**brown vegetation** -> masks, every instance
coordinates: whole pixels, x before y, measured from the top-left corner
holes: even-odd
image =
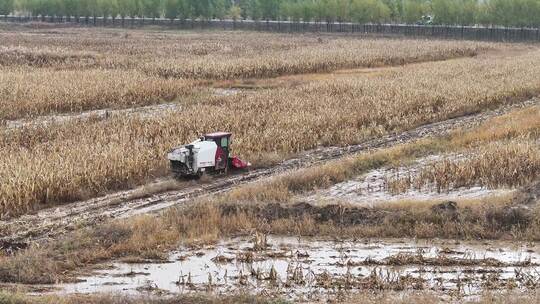
[[[392,66],[418,62],[442,60],[460,57],[471,57],[476,55],[481,51],[487,49],[487,45],[473,44],[454,45],[441,42],[432,45],[416,41],[412,44],[396,40],[371,40],[331,39],[323,44],[314,44],[315,38],[303,47],[294,46],[284,51],[280,50],[258,54],[254,57],[234,58],[216,60],[210,56],[203,56],[207,58],[186,61],[182,59],[163,60],[157,64],[152,64],[142,67],[146,72],[168,78],[209,79],[264,78],[285,75],[324,72],[347,68],[366,67]],[[207,55],[213,51],[203,47],[198,50],[198,54]]]
[[[203,102],[191,102],[182,107],[181,111],[148,118],[115,117],[102,121],[89,121],[7,131],[0,134],[0,177],[8,182],[0,185],[0,214],[18,214],[27,212],[47,203],[60,203],[137,185],[163,174],[167,165],[164,155],[173,146],[191,140],[203,132],[224,129],[234,132],[236,152],[256,163],[261,163],[269,155],[276,155],[280,158],[321,145],[346,144],[355,143],[390,132],[408,129],[424,123],[441,120],[528,97],[538,93],[538,75],[529,71],[540,53],[533,52],[526,55],[492,61],[480,58],[427,63],[404,67],[375,77],[358,75],[344,78],[339,81],[321,81],[290,88],[263,90],[256,93],[213,98]],[[161,85],[156,85],[156,93],[166,99],[175,89],[160,91]],[[134,99],[126,98],[126,104]]]
[[[531,143],[515,141],[508,141],[506,142],[494,143],[473,151],[470,159],[460,160],[445,159],[437,162],[423,169],[418,176],[413,178],[411,182],[415,188],[421,188],[427,185],[433,185],[439,192],[462,187],[470,187],[478,185],[485,186],[490,188],[509,187],[516,187],[529,183],[538,177],[540,173],[540,146]]]
[[[102,294],[94,295],[78,295],[64,296],[60,297],[55,295],[35,297],[21,295],[14,293],[0,292],[0,303],[7,304],[238,304],[279,304],[288,302],[276,300],[270,300],[260,297],[249,295],[239,295],[221,296],[217,297],[212,295],[200,294],[175,296],[169,297],[158,297],[144,296],[130,297],[126,296]]]
[[[431,153],[439,152],[449,148],[446,142],[439,140],[433,140],[429,139],[416,142],[411,144],[401,145],[391,148],[329,162],[325,164],[282,174],[271,179],[248,185],[238,187],[234,189],[220,198],[221,201],[264,202],[287,202],[296,194],[304,193],[310,191],[321,188],[326,188],[334,184],[344,181],[361,174],[369,170],[379,168],[383,166],[392,166]]]
[[[167,173],[166,150],[209,130],[226,129],[235,133],[235,151],[260,164],[270,158],[277,159],[321,145],[344,145],[438,121],[525,99],[540,93],[540,73],[532,68],[540,58],[540,51],[531,52],[510,58],[470,58],[400,67],[375,75],[357,75],[302,84],[296,87],[271,89],[235,96],[214,97],[203,101],[191,100],[179,111],[164,113],[158,117],[115,117],[0,131],[0,217],[28,212],[45,205],[67,202],[145,183]],[[83,267],[114,258],[136,259],[164,259],[168,251],[183,243],[194,245],[213,242],[223,237],[261,233],[360,238],[365,237],[393,237],[540,240],[540,209],[535,205],[536,199],[526,195],[453,202],[404,202],[381,205],[375,208],[361,208],[344,204],[314,205],[290,202],[293,196],[347,180],[368,170],[384,166],[396,166],[421,156],[445,151],[471,154],[470,158],[462,161],[446,160],[422,172],[416,182],[434,184],[443,189],[480,184],[493,187],[525,185],[536,179],[540,172],[538,108],[528,108],[490,121],[473,130],[460,131],[447,138],[430,139],[340,160],[238,188],[218,198],[212,197],[181,208],[173,208],[158,216],[141,216],[77,230],[58,240],[39,246],[33,245],[10,256],[0,256],[0,282],[51,283],[70,279]],[[330,39],[324,46],[307,52],[305,47],[315,44],[309,36],[294,41],[282,35],[249,36],[253,43],[238,47],[243,37],[232,33],[230,42],[212,33],[202,42],[191,34],[182,40],[172,33],[150,34],[134,31],[122,39],[117,30],[81,30],[84,36],[58,41],[46,35],[1,33],[8,43],[20,42],[20,49],[0,48],[0,96],[0,118],[10,118],[85,110],[111,106],[121,108],[173,100],[181,96],[193,96],[194,82],[169,77],[202,78],[261,77],[329,70],[348,67],[389,65],[473,55],[487,46],[452,42],[419,42],[418,48],[404,41]],[[154,303],[172,303],[178,299],[156,300],[123,299],[112,296],[62,298],[63,303]],[[56,303],[57,298],[29,299],[0,293],[0,303]],[[218,301],[243,302],[263,301],[255,298],[229,297]],[[375,300],[359,294],[354,300],[394,303],[383,297]],[[411,296],[419,302],[431,303],[434,298],[429,295]],[[31,47],[37,42],[50,46],[41,52]],[[99,54],[102,47],[106,55],[118,51],[117,57],[108,58]],[[199,303],[199,298],[182,298],[177,301]],[[487,296],[481,303],[497,303],[498,299]],[[122,40],[132,43],[127,49],[119,47]],[[151,62],[157,55],[166,59],[157,63]]]
[[[36,297],[25,296],[14,293],[4,292],[0,294],[0,302],[8,304],[107,304],[219,304],[231,304],[235,303],[258,304],[280,304],[291,303],[285,300],[277,299],[270,300],[261,297],[246,295],[217,296],[201,294],[166,297],[147,297],[143,296],[135,297],[118,296],[101,294],[93,295],[52,296]],[[398,292],[384,291],[377,292],[341,294],[336,300],[343,303],[388,304],[405,304],[409,303],[424,304],[429,304],[441,302],[446,302],[443,297],[435,292],[427,291],[412,291],[404,295]],[[469,300],[462,300],[463,303],[472,304],[496,304],[500,303],[517,304],[539,303],[540,299],[540,294],[537,292],[509,292],[507,293],[486,293],[477,298]]]
[[[107,70],[101,69],[71,70],[13,68],[6,70],[0,70],[0,90],[3,94],[0,100],[0,119],[15,119],[23,117],[43,115],[54,113],[79,112],[86,110],[105,108],[126,108],[173,101],[182,98],[186,99],[193,94],[194,82],[179,80],[169,80],[148,76],[136,71]]]
[[[281,75],[334,70],[339,68],[395,65],[476,55],[480,52],[494,48],[492,44],[417,41],[413,44],[395,40],[361,40],[349,38],[329,39],[323,44],[318,43],[315,37],[294,38],[284,35],[244,33],[205,33],[203,38],[198,34],[189,33],[138,31],[125,31],[102,29],[59,29],[55,34],[47,33],[42,35],[40,30],[12,31],[0,31],[0,38],[3,44],[0,50],[0,92],[5,92],[5,96],[0,102],[0,119],[14,119],[38,115],[72,112],[109,107],[122,108],[159,103],[193,92],[193,86],[196,82],[181,79],[225,79],[274,76]],[[198,91],[207,89],[199,86]]]
[[[9,256],[0,257],[0,282],[49,283],[67,280],[83,266],[114,258],[128,258],[132,261],[143,259],[165,259],[167,253],[181,243],[195,245],[212,243],[222,238],[243,235],[250,235],[256,231],[268,234],[349,238],[393,237],[483,239],[505,238],[540,241],[540,210],[513,205],[511,196],[453,203],[426,202],[411,204],[404,203],[374,208],[363,208],[338,204],[315,206],[303,203],[292,204],[268,204],[216,203],[209,201],[201,201],[189,207],[171,209],[159,217],[142,216],[129,220],[123,220],[77,231],[60,240],[51,242],[39,248],[33,246]]]
[[[465,147],[475,147],[483,143],[497,141],[513,139],[532,140],[540,138],[540,106],[526,108],[521,110],[513,111],[507,114],[493,118],[483,123],[473,130],[456,130],[452,136],[452,146]]]
[[[455,152],[441,159],[426,165],[417,173],[412,176],[394,176],[387,178],[387,184],[388,190],[395,194],[404,192],[411,188],[421,189],[425,188],[435,189],[439,192],[465,187],[481,186],[490,188],[511,187],[517,187],[528,184],[537,179],[540,174],[540,146],[538,141],[540,137],[540,107],[536,106],[491,119],[473,130],[457,131],[447,140],[447,148],[445,152]]]
[[[291,204],[287,202],[292,195],[308,191],[347,179],[366,170],[380,166],[396,164],[428,154],[448,150],[459,138],[467,138],[461,146],[455,145],[452,149],[484,144],[484,129],[491,126],[493,121],[488,121],[477,128],[466,132],[457,132],[449,138],[424,140],[420,142],[386,149],[280,176],[269,181],[241,187],[217,198],[211,197],[186,207],[170,209],[159,216],[143,216],[80,230],[40,248],[31,247],[12,256],[0,258],[0,280],[7,282],[53,282],[66,279],[65,272],[72,273],[82,266],[113,258],[148,259],[162,259],[167,251],[177,246],[180,242],[190,244],[211,243],[223,237],[251,234],[255,231],[266,233],[312,236],[369,237],[394,237],[488,239],[509,238],[513,239],[540,240],[540,211],[535,204],[538,185],[526,188],[516,195],[454,202],[401,202],[389,204],[382,204],[375,208],[361,208],[343,204],[334,204],[318,206],[302,203]],[[508,122],[498,125],[509,132],[496,132],[495,141],[502,137],[512,141],[514,137],[524,138],[522,132],[530,127],[525,125],[508,128],[512,121],[508,117],[518,120],[528,115],[529,111],[522,110],[494,120]]]
[[[468,157],[461,161],[451,157],[445,160],[436,162],[426,168],[416,177],[405,176],[388,178],[387,183],[388,190],[395,193],[401,193],[413,186],[420,188],[425,185],[434,186],[441,191],[454,187],[482,185],[495,188],[501,186],[516,187],[530,183],[540,175],[539,158],[540,149],[537,141],[540,136],[540,107],[537,106],[511,112],[505,115],[493,118],[470,130],[457,130],[447,137],[423,140],[408,144],[330,162],[326,164],[280,175],[268,180],[249,185],[238,187],[220,199],[224,201],[265,202],[287,202],[296,194],[308,192],[344,181],[370,170],[385,166],[395,167],[426,155],[444,153],[463,153]]]

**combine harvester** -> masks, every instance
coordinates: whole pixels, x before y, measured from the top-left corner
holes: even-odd
[[[231,133],[227,132],[217,132],[207,134],[189,144],[174,148],[168,154],[168,158],[170,162],[172,173],[178,178],[199,178],[205,174],[226,174],[230,170],[240,170],[247,169],[251,164],[243,161],[235,156],[230,157],[230,145],[232,144]]]

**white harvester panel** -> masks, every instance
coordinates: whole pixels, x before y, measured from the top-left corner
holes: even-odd
[[[213,141],[202,141],[199,139],[187,145],[186,145],[173,149],[168,155],[168,160],[179,162],[185,165],[187,170],[191,171],[192,173],[196,173],[202,171],[206,168],[215,166],[215,160],[217,148],[217,144]],[[192,147],[190,152],[189,146]],[[192,158],[190,160],[190,153]]]
[[[194,145],[195,159],[194,163],[195,165],[194,171],[197,171],[198,168],[215,167],[215,160],[217,148],[217,144],[213,141],[201,141],[196,145]]]

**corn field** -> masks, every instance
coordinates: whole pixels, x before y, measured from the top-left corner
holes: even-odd
[[[450,147],[450,154],[444,155],[438,160],[405,167],[404,173],[396,173],[386,177],[386,189],[393,194],[399,194],[404,193],[411,189],[442,192],[479,186],[491,189],[504,188],[515,188],[525,185],[536,180],[540,174],[540,107],[537,106],[511,112],[502,116],[492,118],[472,130],[460,130],[452,134],[446,141]]]
[[[44,115],[55,113],[70,113],[103,108],[127,108],[181,100],[193,94],[195,85],[190,81],[172,80],[148,76],[135,71],[120,71],[101,69],[90,69],[82,71],[74,70],[35,69],[18,68],[0,72],[0,118],[5,120]]]
[[[412,187],[420,190],[430,187],[440,193],[463,187],[467,188],[481,186],[493,189],[503,187],[517,187],[525,185],[535,180],[540,174],[540,144],[514,140],[510,141],[491,143],[468,152],[470,158],[464,159],[455,159],[448,157],[440,161],[431,164],[422,169],[417,176],[396,178],[388,180],[392,193],[400,193],[404,192]]]
[[[327,38],[320,40],[313,36],[307,36],[299,39],[284,35],[246,33],[204,34],[204,39],[200,34],[167,32],[134,31],[83,29],[60,29],[56,32],[43,34],[42,30],[0,30],[0,93],[4,96],[0,100],[0,120],[8,120],[48,114],[64,113],[107,108],[127,108],[136,106],[149,105],[172,100],[181,102],[199,92],[208,90],[208,80],[220,80],[240,78],[259,78],[301,73],[327,71],[346,68],[384,66],[474,56],[483,51],[493,49],[494,45],[485,43],[416,41],[412,43],[395,40],[360,40],[349,38]]]
[[[292,87],[262,89],[230,96],[219,96],[182,103],[182,110],[171,110],[152,117],[113,115],[109,118],[0,130],[0,216],[26,213],[46,205],[64,203],[142,184],[167,173],[166,153],[172,147],[189,141],[203,133],[218,130],[232,131],[235,138],[234,151],[254,163],[284,157],[322,145],[345,145],[386,134],[519,100],[540,94],[540,51],[530,50],[524,54],[493,59],[487,56],[428,62],[389,68],[375,75],[353,74],[339,78],[305,82]],[[215,77],[266,77],[282,74],[324,71],[347,67],[390,65],[466,56],[506,46],[456,42],[390,40],[348,40],[344,38],[324,38],[320,43],[315,37],[244,33],[179,34],[164,32],[151,32],[68,29],[67,33],[42,35],[38,32],[0,32],[8,43],[20,42],[18,48],[29,48],[36,43],[44,43],[47,50],[58,48],[70,49],[67,57],[61,56],[55,64],[33,64],[35,58],[19,65],[0,67],[0,117],[6,119],[107,107],[130,107],[192,97]],[[91,56],[78,63],[72,63],[82,51]],[[164,67],[172,71],[170,75],[161,75],[159,70]],[[55,39],[57,35],[68,35],[67,39]],[[69,35],[71,30],[81,35]]]

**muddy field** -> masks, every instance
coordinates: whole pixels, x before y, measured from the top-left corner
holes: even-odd
[[[158,294],[203,292],[208,291],[231,294],[245,292],[295,300],[325,302],[331,299],[335,300],[347,294],[369,290],[432,290],[451,298],[469,299],[488,290],[504,291],[508,289],[524,291],[536,288],[540,282],[540,256],[538,244],[498,242],[422,241],[409,239],[368,239],[335,241],[315,239],[258,235],[253,239],[234,239],[221,241],[217,245],[198,247],[181,247],[178,251],[172,252],[167,261],[151,262],[120,262],[102,265],[103,269],[88,276],[82,276],[77,283],[59,285],[56,292],[69,293],[122,292],[132,294]]]
[[[242,184],[251,183],[292,170],[313,166],[346,156],[414,141],[424,138],[440,136],[461,128],[472,128],[491,118],[499,116],[517,109],[534,107],[538,105],[540,99],[532,99],[515,105],[503,107],[490,111],[423,126],[407,132],[386,136],[354,145],[342,147],[327,147],[305,152],[296,157],[282,162],[278,165],[270,168],[252,169],[249,173],[223,178],[217,178],[199,182],[184,182],[159,181],[134,190],[115,193],[110,195],[61,207],[42,210],[34,214],[24,215],[11,220],[0,220],[0,244],[7,248],[20,245],[25,246],[34,241],[58,236],[83,225],[93,225],[112,218],[124,218],[146,213],[159,211],[172,206],[184,203],[194,198],[223,192]],[[432,191],[424,194],[413,192],[396,196],[389,194],[384,185],[385,177],[396,170],[382,169],[383,174],[378,170],[369,173],[360,184],[355,180],[351,180],[314,194],[299,197],[298,201],[312,202],[328,196],[333,201],[346,199],[351,202],[357,200],[375,203],[378,198],[382,201],[398,200],[405,198],[437,198],[448,199],[463,195],[463,191],[475,195],[505,193],[510,190],[462,189],[453,193],[437,194]],[[349,195],[352,189],[353,200]],[[175,191],[166,191],[172,187]],[[358,192],[359,187],[365,189]]]
[[[396,168],[383,168],[371,171],[363,175],[351,180],[337,184],[328,189],[324,189],[305,196],[299,196],[296,200],[314,203],[333,203],[341,201],[345,201],[352,204],[367,207],[371,207],[381,203],[388,203],[404,201],[425,201],[430,200],[451,201],[467,199],[476,199],[485,197],[507,195],[511,193],[515,189],[491,189],[479,186],[471,187],[465,187],[443,191],[438,190],[435,186],[429,185],[418,189],[410,188],[405,189],[396,194],[392,187],[392,179],[403,178],[409,180],[418,175],[420,170],[429,166],[444,158],[440,155],[436,155],[416,160],[413,164]],[[464,159],[467,156],[459,155],[444,156],[456,160]]]
[[[254,299],[300,302],[340,302],[390,293],[399,301],[416,292],[433,298],[425,303],[478,301],[489,304],[488,293],[496,298],[510,291],[527,296],[540,291],[540,94],[537,46],[447,41],[418,41],[306,35],[177,32],[157,30],[4,28],[0,30],[6,44],[0,50],[0,126],[0,225],[0,299],[21,293],[27,303],[57,303],[63,297],[66,303],[124,303],[116,295],[135,301],[167,300],[175,297],[207,295],[233,297],[246,294]],[[171,147],[218,129],[234,133],[234,152],[255,164],[248,171],[188,180],[172,179],[165,156]]]

